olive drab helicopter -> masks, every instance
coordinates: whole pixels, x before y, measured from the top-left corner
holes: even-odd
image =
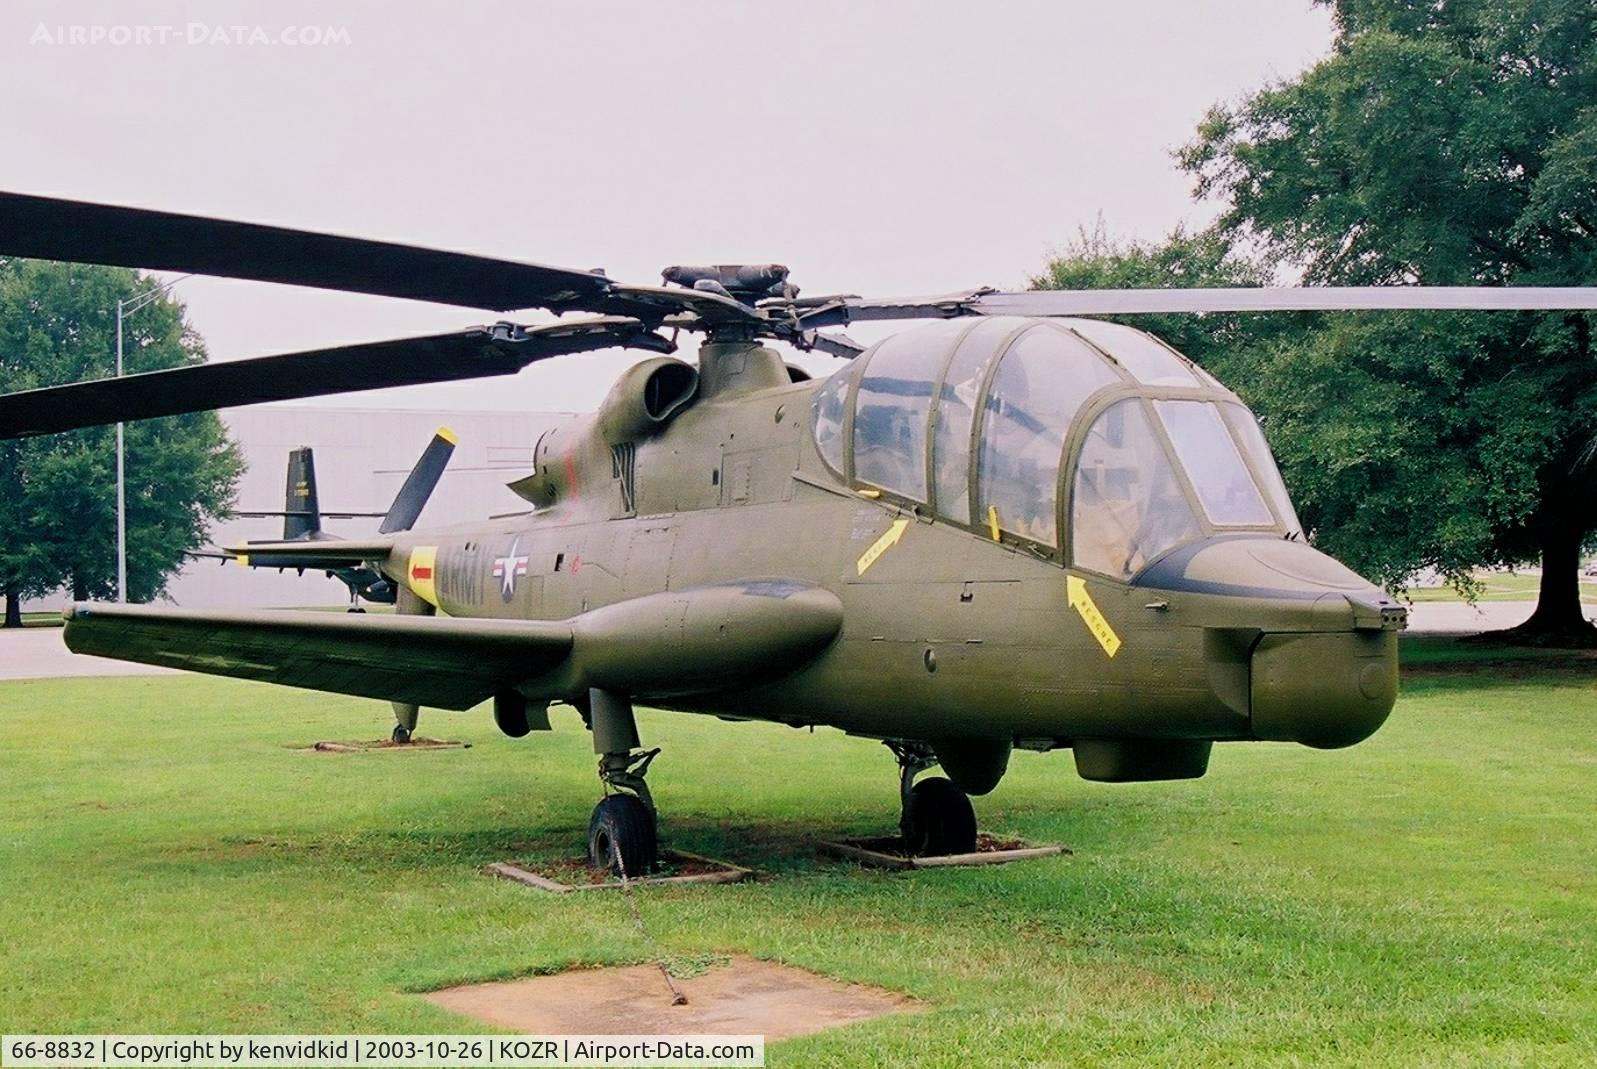
[[[507,736],[548,729],[551,702],[575,705],[591,733],[605,794],[589,824],[590,858],[638,874],[656,863],[657,820],[633,704],[801,727],[822,725],[887,743],[899,763],[902,833],[914,853],[966,852],[977,837],[971,800],[997,786],[1014,750],[1070,749],[1081,777],[1118,783],[1202,776],[1215,741],[1276,740],[1333,748],[1360,742],[1384,723],[1397,695],[1397,637],[1407,613],[1381,590],[1308,544],[1258,423],[1233,392],[1152,335],[1089,315],[1184,311],[1597,308],[1597,288],[1337,288],[1007,292],[981,289],[919,299],[801,296],[781,265],[668,267],[661,286],[630,285],[582,271],[201,217],[0,193],[0,254],[278,282],[495,310],[542,309],[559,317],[41,388],[0,397],[0,438],[321,394],[514,373],[535,361],[621,345],[651,354],[624,373],[596,412],[547,431],[534,445],[532,470],[511,484],[526,512],[435,529],[402,529],[364,539],[252,543],[230,551],[250,565],[358,570],[393,587],[392,616],[82,604],[69,608],[64,639],[73,651],[390,701],[407,736],[421,706],[461,711],[486,701]],[[789,366],[768,340],[853,359],[821,382]],[[828,330],[864,320],[932,320],[866,348]],[[683,331],[704,335],[694,364],[671,356]]]

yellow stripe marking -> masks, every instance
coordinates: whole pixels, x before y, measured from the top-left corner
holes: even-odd
[[[907,518],[900,518],[893,521],[889,529],[869,548],[857,560],[857,574],[862,575],[889,549],[901,539],[910,522]]]
[[[455,433],[451,429],[446,426],[440,426],[435,433],[436,437],[440,438],[452,445],[458,445],[458,439]]]
[[[1079,614],[1090,632],[1100,645],[1108,657],[1113,658],[1122,644],[1120,639],[1103,615],[1088,592],[1084,580],[1075,576],[1068,576],[1067,581],[1068,602]]]
[[[992,540],[996,542],[1000,541],[1000,533],[998,512],[995,505],[989,505],[987,512],[987,520]]]

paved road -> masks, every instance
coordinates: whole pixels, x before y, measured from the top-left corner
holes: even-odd
[[[1506,601],[1502,602],[1484,602],[1473,607],[1460,603],[1426,603],[1410,606],[1410,630],[1431,633],[1456,633],[1471,634],[1483,631],[1507,629],[1525,622],[1534,610],[1534,601]],[[1587,603],[1583,610],[1588,619],[1597,624],[1597,605]]]
[[[0,630],[0,680],[12,680],[41,678],[177,674],[176,670],[110,659],[72,654],[64,645],[62,627],[36,627],[19,630]]]
[[[1500,602],[1482,602],[1472,606],[1463,603],[1441,602],[1420,603],[1410,606],[1409,627],[1410,632],[1443,633],[1475,633],[1483,631],[1507,629],[1522,623],[1529,618],[1535,606],[1534,601],[1504,601]]]

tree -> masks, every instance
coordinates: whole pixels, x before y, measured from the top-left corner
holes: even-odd
[[[65,586],[75,600],[114,596],[116,571],[114,427],[0,443],[0,583],[7,600],[7,626],[20,625],[19,600]],[[128,597],[137,602],[159,597],[188,552],[204,542],[210,520],[227,514],[243,463],[215,413],[198,413],[126,424]],[[151,281],[124,269],[0,259],[0,391],[6,392],[114,374],[116,303],[150,289]],[[204,343],[184,322],[182,305],[161,297],[124,321],[125,372],[132,373],[191,365],[205,361]]]
[[[1336,31],[1332,55],[1297,78],[1267,87],[1236,106],[1213,108],[1179,159],[1197,179],[1197,194],[1224,202],[1221,230],[1233,246],[1251,250],[1270,266],[1290,265],[1314,283],[1583,284],[1597,282],[1597,9],[1587,0],[1324,0],[1334,11]],[[1275,444],[1302,476],[1296,490],[1319,509],[1326,539],[1340,539],[1390,581],[1406,568],[1432,564],[1455,576],[1470,565],[1542,559],[1541,595],[1524,637],[1591,643],[1597,636],[1581,613],[1578,589],[1579,554],[1597,526],[1590,444],[1597,435],[1597,373],[1589,314],[1453,314],[1386,317],[1338,315],[1312,341],[1257,369],[1262,407],[1277,416]]]

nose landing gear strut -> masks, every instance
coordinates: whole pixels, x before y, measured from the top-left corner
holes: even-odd
[[[900,827],[906,851],[910,856],[934,856],[974,852],[976,846],[977,824],[973,807],[967,794],[946,777],[932,777],[915,784],[915,777],[939,762],[928,743],[899,740],[885,740],[899,764],[901,805]]]

